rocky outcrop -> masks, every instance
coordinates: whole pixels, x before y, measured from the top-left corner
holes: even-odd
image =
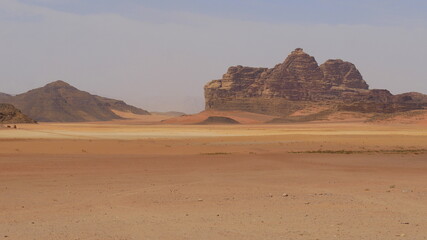
[[[30,118],[25,115],[19,110],[12,105],[10,104],[0,104],[0,123],[4,124],[8,124],[27,123],[37,123],[32,119]]]
[[[427,107],[427,95],[415,92],[411,92],[407,93],[399,94],[395,96],[398,102],[402,102],[417,103]]]
[[[31,90],[25,93],[14,96],[4,97],[1,101],[6,103],[10,103],[22,110],[23,113],[38,121],[49,122],[72,122],[95,121],[105,121],[115,119],[120,119],[121,117],[115,114],[112,110],[148,115],[147,111],[128,105],[122,101],[100,97],[78,89],[62,81],[55,81],[43,87]]]
[[[307,107],[319,106],[323,109],[326,107],[337,110],[363,112],[388,112],[412,110],[422,108],[425,101],[419,101],[420,97],[406,96],[393,96],[388,90],[371,90],[354,64],[340,60],[329,60],[319,66],[314,58],[298,48],[289,55],[284,62],[270,69],[266,68],[256,68],[239,66],[230,67],[222,79],[212,81],[205,86],[206,109],[221,110],[240,110],[258,113],[280,115],[288,115]]]
[[[342,60],[329,60],[320,66],[320,68],[322,71],[324,79],[335,87],[339,87],[361,89],[369,89],[368,84],[364,81],[362,76],[355,66],[355,65],[349,62],[346,62]]]

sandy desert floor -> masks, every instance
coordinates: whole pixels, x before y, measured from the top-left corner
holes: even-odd
[[[385,125],[336,123],[310,124],[220,126],[145,125],[117,123],[107,123],[18,125],[18,129],[0,129],[0,239],[26,240],[81,239],[99,240],[186,239],[365,239],[427,239],[427,127],[418,125]]]

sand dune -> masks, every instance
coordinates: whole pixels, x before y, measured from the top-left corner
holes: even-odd
[[[288,117],[284,117],[285,120],[281,123],[290,123],[294,124],[303,123],[354,123],[359,124],[364,123],[381,125],[382,124],[427,125],[427,110],[417,110],[390,114],[384,113],[362,113],[339,111],[329,111],[325,108],[316,108],[312,107],[298,111]],[[204,121],[210,117],[224,117],[233,119],[242,124],[261,124],[270,122],[275,119],[279,119],[282,117],[276,116],[266,115],[240,111],[222,111],[208,110],[197,114],[181,116],[162,120],[161,122],[165,124],[180,124],[185,125],[198,124]]]
[[[209,111],[204,111],[200,113],[192,115],[188,115],[164,120],[163,123],[170,124],[196,124],[200,123],[213,116],[230,118],[235,120],[240,123],[245,124],[257,124],[264,123],[276,117],[276,116],[265,115],[261,114],[252,113],[241,111],[221,111],[207,110]]]

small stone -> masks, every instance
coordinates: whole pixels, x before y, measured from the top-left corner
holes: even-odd
[[[197,200],[200,202],[202,202],[204,200],[200,198],[200,199]]]
[[[286,193],[283,193],[282,196],[283,197],[287,197],[290,196]]]

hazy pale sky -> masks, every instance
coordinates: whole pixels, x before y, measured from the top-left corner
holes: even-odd
[[[0,0],[0,92],[21,93],[59,79],[67,82],[80,89],[100,95],[124,100],[129,103],[148,110],[197,112],[204,108],[203,87],[208,81],[220,78],[230,65],[243,65],[261,67],[271,67],[283,61],[293,49],[300,47],[317,58],[319,65],[328,59],[338,58],[355,63],[371,88],[385,88],[397,93],[412,91],[427,92],[427,70],[425,66],[427,53],[427,2],[422,0],[243,0],[89,0]]]

